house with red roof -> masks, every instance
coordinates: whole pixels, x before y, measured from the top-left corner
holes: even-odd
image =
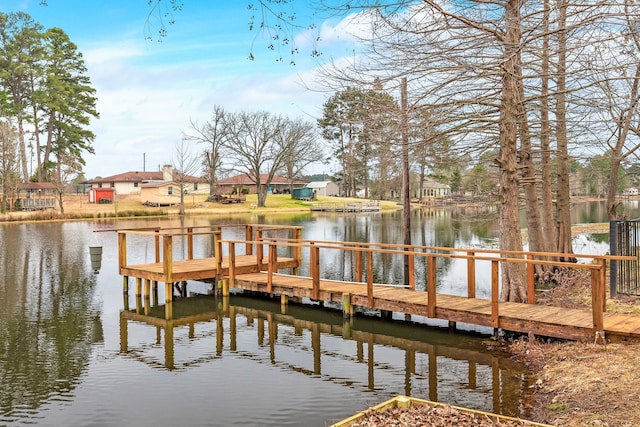
[[[142,203],[146,202],[154,204],[174,204],[179,202],[179,185],[174,178],[174,169],[169,165],[164,165],[161,171],[154,172],[140,171],[132,171],[106,177],[93,179],[83,182],[91,186],[89,193],[90,202],[97,202],[95,194],[100,193],[100,189],[113,189],[114,195],[128,195],[137,194],[141,195]],[[187,175],[184,178],[184,192],[190,194],[209,194],[209,184],[203,178]],[[92,192],[95,193],[92,201]]]

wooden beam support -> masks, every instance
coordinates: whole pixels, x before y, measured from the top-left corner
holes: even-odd
[[[320,294],[320,261],[319,248],[312,243],[311,242],[310,251],[310,272],[312,280],[312,299],[316,300],[320,300],[319,292]]]
[[[118,232],[118,264],[119,270],[127,266],[126,247],[126,236],[125,232]]]
[[[163,235],[163,272],[166,282],[173,282],[172,276],[173,264],[173,258],[172,235]]]
[[[155,249],[155,263],[159,263],[161,259],[160,238],[160,231],[159,229],[155,229],[154,243]]]
[[[466,254],[470,257],[467,260],[467,298],[476,298],[476,277],[475,260],[474,255],[475,257],[475,252],[471,251]]]
[[[408,256],[408,281],[409,289],[414,290],[415,290],[415,256],[413,252],[413,248],[410,248],[410,253],[406,256]]]
[[[593,269],[591,272],[592,300],[593,326],[595,333],[603,331],[604,327],[603,312],[604,312],[603,308],[605,303],[603,300],[603,294],[604,285],[601,279],[601,269]]]
[[[235,251],[235,242],[229,242],[228,245],[229,249],[228,260],[228,273],[229,277],[228,278],[230,287],[235,287],[235,271],[236,267],[235,264],[236,260]]]
[[[363,264],[362,260],[363,254],[361,249],[362,247],[361,243],[356,245],[355,254],[355,281],[358,282],[362,282],[363,272]]]
[[[374,308],[373,282],[373,254],[370,250],[366,252],[366,267],[367,289],[367,295],[368,307]]]
[[[246,242],[245,247],[245,254],[248,255],[252,255],[253,253],[253,243],[251,243],[253,240],[253,226],[248,224],[245,227],[245,238]]]
[[[192,260],[194,255],[193,254],[193,227],[188,227],[187,230],[187,246],[188,246],[187,250],[188,254],[187,255],[187,259]]]
[[[535,304],[535,265],[532,261],[526,264],[527,278],[527,304]],[[533,261],[535,259],[531,253],[526,255],[527,260]]]
[[[497,259],[491,261],[491,326],[495,329],[500,328],[499,315],[499,260]]]
[[[433,255],[429,255],[427,258],[427,273],[426,271],[427,282],[426,286],[427,290],[427,316],[430,318],[436,318],[436,277],[436,257]]]
[[[273,285],[273,275],[277,270],[277,247],[275,241],[270,241],[268,248],[268,264],[267,287],[267,292],[272,293]]]
[[[260,270],[262,269],[263,259],[264,254],[263,253],[264,250],[263,245],[263,231],[259,229],[255,231],[257,244],[256,245],[256,259],[258,266]]]
[[[293,268],[293,274],[298,276],[299,267],[302,262],[302,246],[301,242],[302,238],[302,227],[295,227],[293,230],[293,238],[297,243],[293,250],[293,257],[295,261],[296,267]]]

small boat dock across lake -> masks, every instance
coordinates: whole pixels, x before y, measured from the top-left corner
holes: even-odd
[[[129,277],[136,278],[136,296],[150,297],[153,288],[156,294],[159,281],[165,283],[165,304],[170,307],[176,287],[182,295],[186,295],[187,282],[191,280],[211,283],[226,297],[231,288],[279,298],[284,308],[290,301],[324,303],[341,308],[346,318],[352,316],[358,310],[390,317],[393,312],[447,321],[451,329],[462,323],[502,330],[575,340],[640,339],[640,316],[606,312],[606,278],[607,262],[611,259],[628,259],[619,257],[572,254],[575,258],[588,260],[582,263],[558,261],[562,254],[434,247],[413,245],[308,240],[302,239],[302,227],[246,224],[195,227],[116,230],[118,234],[118,263],[125,293],[129,291]],[[590,277],[592,292],[591,309],[574,309],[536,304],[534,276],[536,265],[585,271]],[[523,264],[528,292],[528,302],[503,302],[499,300],[501,269],[507,263]],[[438,291],[438,263],[448,259],[463,259],[466,265],[466,295],[451,295]],[[406,285],[375,283],[374,264],[379,257],[401,257],[407,273]],[[140,264],[129,264],[127,242],[132,239],[153,239],[155,248],[154,261]],[[353,268],[343,277],[327,277],[322,267],[345,258],[353,259]],[[480,264],[490,265],[490,289],[478,297],[477,269]],[[212,254],[196,257],[194,239],[205,239],[212,248]],[[184,256],[178,257],[173,244],[179,240]]]
[[[338,212],[342,213],[349,212],[380,212],[380,202],[371,200],[370,201],[356,202],[345,202],[341,203],[327,202],[312,203],[311,207],[311,211],[324,212]]]

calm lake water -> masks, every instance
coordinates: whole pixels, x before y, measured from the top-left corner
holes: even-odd
[[[358,317],[345,324],[340,313],[306,305],[290,305],[285,314],[276,302],[234,295],[227,299],[202,296],[174,301],[174,324],[163,325],[163,291],[156,306],[122,294],[122,280],[117,271],[117,245],[115,233],[94,233],[99,229],[180,225],[177,219],[132,220],[0,225],[0,426],[241,426],[325,426],[382,401],[401,394],[526,418],[530,380],[524,371],[508,359],[485,350],[483,330],[452,334],[441,328],[423,325],[418,318],[413,323]],[[384,242],[402,242],[400,213],[359,215],[258,215],[186,218],[184,225],[244,223],[273,223],[303,226],[306,239]],[[498,232],[494,212],[479,209],[449,210],[435,209],[415,212],[412,221],[413,242],[417,244],[462,247],[494,245]],[[456,275],[458,265],[452,262],[438,266],[441,292],[462,293],[467,287]],[[598,203],[577,207],[574,222],[605,222],[607,212]],[[153,247],[145,241],[128,240],[130,263],[153,258]],[[400,280],[401,264],[392,260],[378,260],[375,274],[391,282]],[[606,251],[606,238],[589,236],[578,241],[584,252]],[[90,265],[88,246],[103,246],[102,269],[95,275]],[[332,260],[321,266],[324,271],[338,275],[350,270],[351,260]],[[190,282],[189,291],[207,295],[211,286]],[[211,248],[205,241],[195,248],[203,255]],[[136,318],[136,311],[143,312],[147,303],[148,317]]]

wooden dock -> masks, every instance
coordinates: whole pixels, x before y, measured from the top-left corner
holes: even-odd
[[[119,269],[124,278],[124,291],[128,293],[128,276],[137,277],[136,295],[149,294],[151,285],[161,281],[166,283],[165,301],[172,302],[175,283],[193,280],[212,282],[219,285],[224,296],[232,288],[278,296],[284,306],[289,299],[338,302],[346,316],[354,315],[356,306],[386,314],[395,312],[448,321],[451,328],[459,322],[502,330],[575,340],[640,339],[640,316],[605,312],[606,300],[606,263],[610,256],[572,255],[591,261],[586,263],[573,263],[549,260],[561,254],[442,248],[345,242],[306,241],[301,239],[301,229],[294,227],[273,227],[247,225],[244,240],[222,239],[222,228],[213,230],[119,230]],[[592,309],[572,309],[535,304],[534,269],[538,265],[587,270],[591,276],[592,294]],[[467,296],[448,295],[437,292],[437,260],[442,258],[461,258],[467,261]],[[500,268],[507,263],[525,264],[529,299],[524,303],[499,301]],[[405,257],[409,274],[407,286],[400,286],[373,282],[374,255]],[[130,265],[126,264],[126,235],[131,233],[145,234],[156,239],[156,263]],[[321,276],[320,257],[337,250],[342,257],[355,255],[355,281],[329,280]],[[217,257],[194,260],[192,239],[195,234],[214,234]],[[476,298],[476,263],[482,261],[491,263],[491,290],[489,298]],[[173,260],[172,239],[179,235],[190,241],[187,259]],[[425,257],[426,277],[416,277],[415,262]],[[285,237],[267,235],[272,230],[288,233]],[[308,271],[308,276],[297,275],[301,266]],[[303,266],[302,251],[309,252]],[[424,284],[424,290],[416,289],[416,283]],[[287,251],[292,255],[286,257],[277,255]]]
[[[355,212],[380,212],[380,205],[379,201],[364,201],[362,202],[354,202],[334,203],[328,202],[318,203],[314,203],[310,206],[312,211],[323,212],[338,212],[342,213]]]

